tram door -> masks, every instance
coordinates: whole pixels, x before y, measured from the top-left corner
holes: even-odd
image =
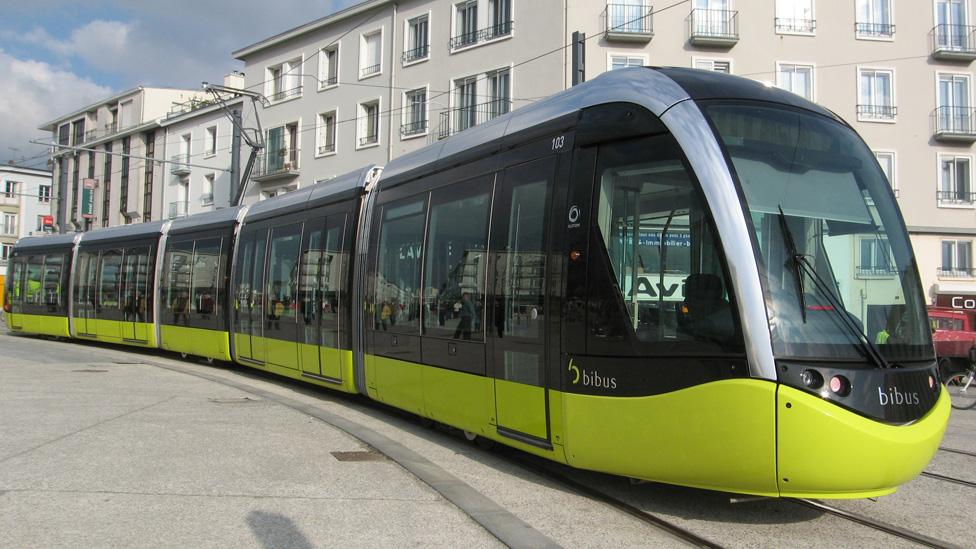
[[[240,251],[241,257],[237,269],[236,290],[235,344],[238,357],[254,361],[265,362],[265,350],[263,338],[263,321],[262,314],[264,306],[263,298],[267,229],[245,232],[241,237]]]
[[[80,252],[78,256],[78,263],[76,269],[76,277],[73,295],[73,319],[75,334],[85,336],[92,336],[96,335],[95,314],[95,304],[96,276],[98,268],[98,253]]]
[[[137,341],[148,341],[147,319],[149,298],[148,291],[150,251],[150,247],[126,248],[123,263],[123,272],[121,294],[122,322],[122,338]]]
[[[341,381],[341,358],[339,334],[339,303],[341,296],[344,266],[343,245],[344,213],[307,221],[303,244],[299,277],[299,293],[301,320],[301,371],[317,376],[321,376],[333,381]]]
[[[546,158],[506,169],[497,193],[493,210],[491,249],[488,341],[490,358],[494,376],[497,425],[500,433],[547,441],[549,437],[546,362],[546,279],[548,270],[546,253],[547,213],[550,204],[555,158]]]

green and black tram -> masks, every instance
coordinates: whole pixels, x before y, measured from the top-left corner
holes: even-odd
[[[393,160],[382,169],[373,166],[269,200],[162,224],[97,230],[82,236],[26,239],[16,246],[7,288],[12,329],[26,332],[89,337],[226,360],[362,395],[482,437],[576,467],[682,485],[757,495],[841,498],[884,496],[919,473],[935,453],[947,423],[950,406],[938,379],[917,266],[894,196],[871,152],[851,128],[831,112],[794,95],[742,78],[691,69],[634,68],[612,72]],[[50,278],[59,280],[54,305],[42,310]],[[860,264],[867,249],[873,264]]]

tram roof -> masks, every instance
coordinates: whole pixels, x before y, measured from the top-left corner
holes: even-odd
[[[14,246],[15,251],[19,252],[27,250],[33,250],[45,248],[56,248],[61,247],[68,248],[72,247],[75,239],[79,233],[65,233],[45,236],[30,236],[19,239]]]
[[[684,100],[727,99],[742,99],[772,102],[808,109],[833,118],[838,117],[822,107],[793,94],[757,81],[713,71],[679,68],[636,67],[606,72],[591,80],[453,135],[446,139],[394,159],[386,166],[378,185],[381,190],[397,186],[425,173],[435,172],[459,163],[473,154],[486,155],[502,149],[509,145],[505,138],[597,105],[611,103],[633,103],[644,107],[656,116],[660,116],[673,105]]]
[[[162,232],[165,225],[170,222],[167,220],[159,220],[150,222],[116,226],[98,229],[84,233],[78,245],[82,246],[116,240],[122,241],[136,239],[158,237]]]
[[[332,179],[320,182],[305,188],[283,194],[254,204],[249,207],[244,218],[244,222],[248,223],[335,203],[358,196],[366,185],[366,178],[375,165],[371,165],[340,175]]]
[[[184,218],[173,220],[168,231],[168,235],[191,233],[218,229],[228,227],[232,228],[236,223],[241,211],[247,206],[236,206],[192,215]]]

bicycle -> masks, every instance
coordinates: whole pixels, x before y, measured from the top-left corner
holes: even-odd
[[[966,370],[953,372],[946,375],[944,383],[950,397],[952,407],[956,409],[963,410],[973,408],[976,404],[976,346],[969,353],[970,363]]]

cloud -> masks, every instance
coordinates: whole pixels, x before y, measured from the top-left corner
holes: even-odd
[[[35,157],[46,152],[45,147],[29,144],[28,139],[47,136],[36,128],[41,124],[60,115],[65,114],[111,95],[112,90],[67,70],[60,69],[44,62],[19,59],[0,49],[0,82],[4,82],[4,93],[0,95],[0,158],[4,161],[10,158]],[[28,164],[43,166],[42,159],[34,158]]]

